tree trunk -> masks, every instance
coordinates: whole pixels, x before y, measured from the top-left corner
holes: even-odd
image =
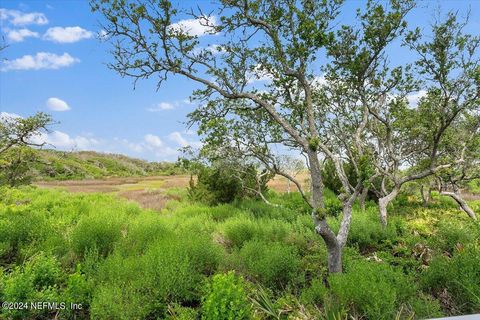
[[[328,258],[328,269],[329,273],[341,273],[342,271],[342,249],[343,249],[340,245],[336,244],[338,245],[327,246]]]
[[[326,244],[328,253],[327,257],[328,271],[330,273],[337,273],[342,271],[342,247],[339,243],[335,234],[328,225],[326,221],[323,193],[323,184],[320,167],[320,164],[316,153],[312,151],[307,152],[309,164],[311,179],[312,216],[315,226],[315,230],[322,238]]]
[[[388,216],[387,208],[389,203],[397,196],[399,192],[399,188],[394,188],[389,194],[381,198],[379,198],[378,202],[380,214],[380,219],[383,226],[386,227],[387,225],[387,214]]]
[[[427,207],[430,202],[431,198],[431,193],[432,189],[430,188],[429,187],[428,192],[425,192],[424,187],[422,184],[420,191],[421,191],[422,200],[424,208],[425,207]]]
[[[444,195],[449,196],[455,200],[459,205],[462,211],[464,211],[468,216],[474,220],[477,220],[475,212],[470,208],[468,204],[458,193],[442,191],[441,194]]]
[[[362,211],[365,211],[365,204],[369,189],[368,187],[364,187],[361,194],[359,198],[360,206]]]

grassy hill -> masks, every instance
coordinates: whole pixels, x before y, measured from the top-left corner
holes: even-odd
[[[48,180],[53,179],[57,180],[78,179],[89,179],[109,177],[141,176],[156,175],[169,175],[179,173],[181,170],[172,163],[164,162],[150,162],[143,160],[128,157],[124,155],[100,153],[91,151],[70,152],[51,150],[34,150],[38,159],[33,166],[34,177],[38,180]]]

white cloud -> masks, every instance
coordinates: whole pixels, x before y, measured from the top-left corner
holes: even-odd
[[[7,37],[7,39],[13,42],[20,42],[24,40],[25,38],[30,37],[38,38],[39,34],[28,29],[24,28],[20,29],[13,30],[7,29],[5,29]]]
[[[147,110],[151,112],[157,112],[165,110],[170,110],[174,109],[176,105],[179,105],[176,103],[174,104],[166,102],[162,102],[156,105],[156,106],[152,108],[148,108]]]
[[[80,62],[80,60],[71,56],[70,54],[66,53],[59,55],[51,53],[45,52],[38,52],[35,56],[29,55],[24,55],[23,57],[12,60],[4,61],[2,66],[1,71],[18,70],[29,70],[52,69],[57,69],[70,66],[76,63]]]
[[[407,98],[409,105],[413,107],[417,106],[417,105],[419,101],[422,97],[426,96],[427,92],[426,90],[421,90],[417,92],[409,95],[408,94]]]
[[[44,25],[48,23],[48,20],[44,14],[36,12],[27,13],[16,10],[11,10],[3,8],[0,8],[0,20],[5,20],[9,21],[12,25],[30,25],[28,24]]]
[[[93,33],[78,26],[73,27],[55,27],[49,28],[46,32],[43,37],[46,40],[52,41],[60,43],[73,43],[79,41],[83,39],[88,39],[92,37]]]
[[[189,19],[181,20],[177,22],[170,25],[169,28],[170,31],[180,32],[181,31],[186,33],[192,36],[201,36],[209,34],[215,34],[214,30],[211,26],[216,24],[216,18],[213,16],[209,17],[201,17],[197,19]]]
[[[50,97],[46,102],[47,107],[51,110],[54,111],[67,111],[71,109],[69,105],[64,101],[60,99],[55,97]]]
[[[168,137],[169,137],[169,139],[177,143],[179,146],[184,147],[188,146],[189,144],[187,140],[182,136],[180,132],[175,131],[175,132],[170,133]]]
[[[144,139],[147,144],[148,147],[152,147],[156,148],[164,146],[162,140],[157,136],[152,134],[148,134],[146,135],[145,135]]]
[[[125,148],[129,152],[140,153],[145,150],[144,149],[142,144],[140,143],[136,143],[128,141],[130,140],[125,139],[121,139],[117,137],[116,136],[113,140],[114,143],[109,143],[109,148],[114,147],[117,151],[117,153],[125,153],[125,151],[121,151]],[[106,149],[105,152],[107,152]]]
[[[66,133],[56,130],[48,133],[42,133],[36,136],[31,139],[32,142],[38,144],[45,143],[56,148],[62,149],[73,150],[91,150],[101,143],[97,139],[80,136],[72,137]]]
[[[168,138],[176,143],[181,147],[183,148],[184,147],[191,146],[197,148],[201,146],[201,142],[195,141],[189,141],[183,137],[181,133],[177,131],[174,131],[168,135]]]
[[[166,145],[161,139],[162,138],[152,134],[148,134],[144,136],[144,142],[140,144],[146,149],[149,157],[153,154],[156,159],[163,160],[175,160],[179,153],[178,150]]]

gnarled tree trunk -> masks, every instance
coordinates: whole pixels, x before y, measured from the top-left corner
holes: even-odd
[[[471,218],[475,220],[477,220],[475,212],[469,207],[467,202],[460,196],[460,194],[453,192],[441,191],[441,195],[445,195],[450,197],[454,199],[459,205],[462,211],[463,211]]]
[[[381,198],[379,198],[378,202],[380,214],[380,219],[383,226],[386,227],[387,225],[387,214],[388,216],[387,208],[389,203],[397,196],[399,192],[399,188],[394,188],[390,193],[385,196]]]

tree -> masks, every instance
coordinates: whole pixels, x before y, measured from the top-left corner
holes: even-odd
[[[33,177],[31,171],[31,165],[38,160],[37,156],[33,149],[29,147],[13,147],[2,154],[0,158],[0,185],[7,185],[14,187],[31,183]]]
[[[32,116],[25,118],[3,114],[0,115],[0,156],[12,147],[29,146],[33,146],[40,147],[45,145],[45,142],[36,142],[32,139],[47,131],[49,126],[53,123],[51,116],[41,112],[40,112]]]
[[[374,162],[382,177],[379,205],[381,219],[383,224],[387,224],[387,206],[399,193],[404,184],[431,176],[442,170],[449,169],[464,163],[469,145],[461,143],[461,147],[448,150],[449,140],[462,135],[457,124],[472,116],[478,120],[480,108],[480,59],[479,55],[480,37],[463,33],[465,23],[458,22],[456,13],[449,13],[444,21],[437,21],[433,27],[433,36],[424,41],[418,29],[408,34],[403,44],[416,53],[418,58],[415,62],[416,73],[426,88],[426,96],[420,99],[418,106],[409,106],[403,98],[384,96],[388,102],[386,107],[369,107],[369,111],[374,120],[370,123],[375,139],[374,150],[375,157]],[[474,133],[473,137],[478,137],[478,133]]]
[[[463,198],[460,191],[463,186],[464,188],[469,181],[480,178],[480,114],[476,117],[466,117],[455,126],[454,131],[454,135],[450,136],[443,146],[444,151],[442,159],[443,163],[454,163],[453,165],[436,173],[437,189],[441,195],[449,196],[456,201],[462,211],[463,211],[470,217],[475,220],[477,219],[474,211]],[[459,158],[463,161],[454,161]]]
[[[31,179],[30,168],[33,162],[36,161],[36,155],[30,147],[31,146],[42,147],[46,142],[35,142],[34,138],[47,131],[49,126],[53,123],[49,115],[42,113],[38,113],[33,116],[27,118],[23,118],[2,113],[0,116],[0,167],[3,171],[0,175],[0,185],[5,184],[12,186],[16,186],[30,183]]]
[[[359,12],[358,17],[363,23],[359,30],[352,27],[340,28],[337,33],[333,32],[336,17],[339,11],[341,1],[286,0],[280,1],[222,1],[216,13],[219,18],[214,19],[212,14],[189,12],[204,28],[207,34],[222,33],[224,41],[212,47],[201,47],[198,37],[173,22],[180,11],[164,0],[146,0],[133,2],[120,0],[92,1],[92,9],[102,13],[108,23],[104,27],[114,43],[113,54],[115,61],[109,66],[121,75],[132,77],[135,81],[156,76],[160,87],[169,74],[181,75],[204,86],[194,93],[194,98],[209,102],[190,115],[191,120],[200,123],[200,131],[213,146],[232,145],[240,152],[256,158],[275,174],[283,175],[295,184],[311,208],[316,231],[325,241],[328,253],[328,268],[330,272],[342,272],[341,255],[347,240],[353,203],[363,188],[373,176],[368,160],[369,155],[365,142],[369,108],[357,104],[351,98],[347,104],[342,103],[340,93],[355,94],[353,89],[344,78],[337,79],[333,71],[329,73],[329,87],[319,85],[322,73],[318,68],[318,60],[326,66],[328,58],[338,61],[337,67],[347,71],[364,85],[383,72],[381,61],[386,47],[405,30],[404,17],[413,6],[411,1],[394,1],[388,6],[369,2],[365,13]],[[321,171],[321,157],[328,157],[334,163],[335,171],[342,184],[342,193],[339,197],[343,205],[343,215],[337,235],[327,223]],[[275,146],[296,150],[306,156],[311,182],[311,198],[302,189],[301,184],[278,165]],[[341,52],[347,49],[348,41],[343,41],[341,46],[336,46],[336,37],[347,39],[350,33],[361,45],[360,52],[350,52],[355,56],[347,57]],[[351,185],[345,172],[343,157],[348,153],[359,178]],[[261,89],[251,84],[252,79],[268,77],[271,81]],[[332,139],[325,128],[326,124],[341,134]],[[335,98],[331,104],[328,98]]]

